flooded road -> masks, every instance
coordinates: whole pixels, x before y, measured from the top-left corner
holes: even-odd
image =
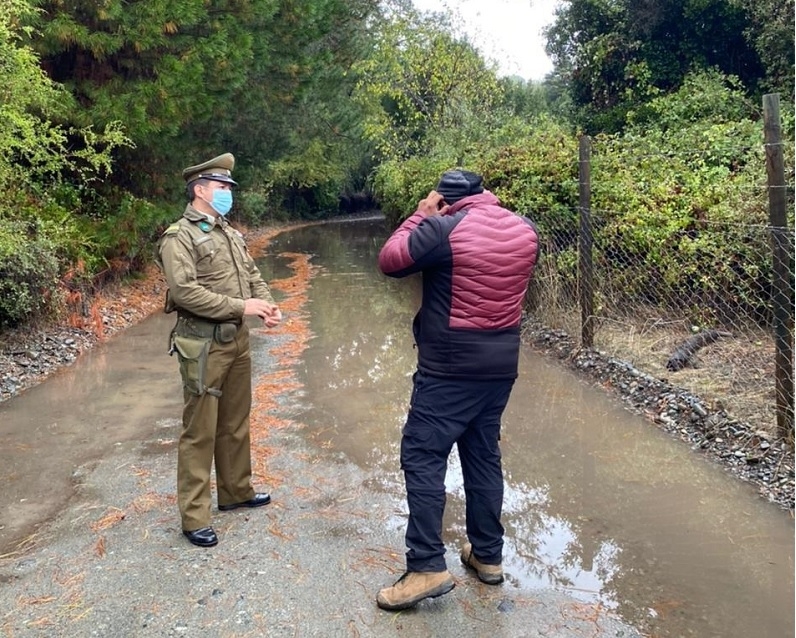
[[[794,524],[789,514],[761,500],[751,487],[730,476],[561,367],[531,351],[521,351],[520,374],[504,418],[502,444],[506,490],[504,514],[506,590],[534,593],[553,589],[611,611],[654,638],[780,638],[794,635]],[[312,337],[298,367],[302,388],[295,416],[296,430],[310,445],[370,477],[368,486],[395,505],[385,525],[403,533],[406,520],[403,481],[398,465],[400,432],[405,416],[415,362],[410,325],[420,299],[420,279],[392,280],[379,275],[374,262],[387,233],[381,220],[323,224],[285,232],[272,241],[262,267],[267,279],[284,277],[289,271],[283,253],[310,252],[316,269],[307,306]],[[165,354],[165,339],[174,318],[159,313],[79,358],[73,366],[0,406],[0,548],[56,514],[81,482],[74,470],[94,458],[111,457],[115,446],[129,440],[148,440],[151,454],[174,453],[173,441],[178,431],[180,394],[176,362]],[[465,535],[462,478],[454,453],[448,473],[448,501],[444,529],[449,563],[458,560],[455,552]],[[162,534],[169,544],[180,536],[170,528]],[[370,609],[375,587],[360,597]],[[176,515],[170,510],[161,517],[173,526]],[[422,620],[407,614],[404,623]]]
[[[506,489],[504,516],[506,539],[504,564],[509,584],[522,589],[555,588],[583,601],[597,602],[656,637],[779,638],[794,634],[794,524],[789,514],[764,501],[749,487],[721,470],[559,366],[528,350],[522,351],[520,376],[504,417],[502,443]],[[270,252],[307,250],[320,270],[312,282],[309,307],[313,337],[303,359],[306,410],[300,417],[311,440],[374,472],[378,488],[402,498],[404,489],[398,466],[400,429],[404,421],[415,362],[410,326],[420,298],[419,279],[392,280],[379,275],[374,263],[386,234],[381,221],[313,226],[278,236]],[[465,535],[463,489],[457,457],[453,453],[448,474],[448,501],[444,531],[450,562]],[[405,523],[403,502],[398,500],[394,525],[402,530]],[[279,268],[277,260],[265,268]]]
[[[79,466],[107,455],[117,444],[141,437],[174,424],[174,419],[165,419],[163,415],[180,416],[175,409],[181,389],[175,361],[166,354],[166,338],[174,321],[172,316],[157,313],[140,324],[130,328],[114,338],[81,355],[73,365],[58,371],[42,383],[0,404],[0,480],[4,488],[0,502],[0,557],[19,540],[32,532],[36,524],[55,515],[73,495],[81,478],[74,473]]]

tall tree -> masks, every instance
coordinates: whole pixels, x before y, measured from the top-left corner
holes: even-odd
[[[762,85],[763,90],[781,93],[787,102],[793,103],[794,89],[794,33],[796,29],[795,21],[794,0],[733,0],[736,6],[743,8],[747,13],[749,20],[745,33],[749,41],[756,50],[765,69],[766,75]]]
[[[43,72],[37,55],[27,44],[32,28],[24,26],[36,13],[26,0],[7,0],[0,7],[0,93],[0,109],[3,125],[0,129],[0,189],[6,192],[12,188],[29,188],[35,185],[51,184],[67,173],[87,180],[110,171],[110,153],[113,148],[127,143],[116,122],[109,121],[93,130],[89,123],[79,129],[62,126],[58,123],[74,105],[71,95]],[[77,149],[70,141],[79,140]]]
[[[445,16],[438,14],[420,14],[407,2],[389,2],[387,18],[378,32],[373,53],[357,69],[360,79],[357,96],[367,109],[366,133],[375,143],[383,158],[406,158],[428,151],[429,136],[440,135],[457,136],[467,130],[479,118],[482,124],[488,119],[502,96],[494,69],[489,67],[473,45],[463,36],[457,36],[454,29]]]
[[[554,72],[568,87],[578,122],[589,132],[618,130],[624,125],[625,115],[634,105],[678,88],[689,71],[715,67],[725,74],[737,76],[750,91],[756,90],[765,76],[758,54],[743,35],[750,23],[746,11],[737,4],[737,0],[567,0],[557,9],[555,23],[547,30],[547,50],[554,62]]]
[[[40,0],[42,11],[38,22],[42,35],[34,40],[48,74],[68,88],[80,107],[71,115],[77,122],[98,123],[118,120],[124,123],[137,148],[121,158],[126,179],[114,184],[145,196],[166,194],[185,163],[226,149],[236,153],[245,180],[248,170],[277,187],[311,187],[334,180],[343,181],[346,170],[338,161],[351,155],[339,150],[350,143],[340,132],[354,120],[348,96],[354,80],[345,72],[362,53],[366,24],[379,5],[375,0],[103,0]],[[281,169],[269,175],[269,164]]]
[[[294,208],[328,208],[336,204],[338,192],[362,181],[356,175],[369,148],[362,143],[360,110],[351,97],[356,81],[353,66],[369,54],[371,39],[368,26],[378,19],[379,0],[292,0],[282,2],[269,27],[269,37],[255,39],[253,64],[246,84],[235,92],[236,112],[221,120],[215,134],[225,144],[233,144],[250,170],[250,183]]]
[[[506,112],[503,90],[492,67],[487,64],[469,40],[458,33],[455,26],[442,14],[419,14],[409,1],[396,0],[386,4],[385,20],[376,31],[373,54],[356,67],[359,81],[356,97],[365,110],[364,133],[376,149],[377,167],[374,173],[374,182],[382,208],[388,216],[400,215],[427,185],[429,179],[436,179],[441,171],[453,165],[468,165],[482,141],[500,127],[499,122]]]
[[[33,30],[27,25],[35,12],[27,0],[8,0],[0,5],[0,163],[0,281],[0,331],[6,325],[15,325],[33,316],[46,314],[56,307],[59,299],[58,278],[87,256],[90,239],[69,208],[58,203],[64,190],[73,195],[88,191],[111,171],[114,148],[129,143],[114,121],[101,128],[64,126],[60,122],[75,104],[69,93],[42,72],[37,54],[27,44]]]
[[[52,79],[63,84],[75,98],[80,107],[71,113],[71,118],[80,125],[100,125],[112,121],[121,121],[138,148],[126,160],[128,181],[123,186],[152,192],[164,172],[171,179],[177,155],[184,155],[192,144],[174,144],[189,126],[200,134],[226,113],[235,90],[246,82],[251,61],[255,26],[267,24],[277,7],[277,0],[41,0],[37,26],[41,35],[32,41],[42,57],[43,66]]]

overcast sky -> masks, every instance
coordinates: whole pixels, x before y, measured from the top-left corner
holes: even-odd
[[[552,71],[552,64],[544,51],[544,41],[541,30],[552,22],[558,0],[455,0],[413,0],[414,5],[421,11],[442,11],[460,15],[466,31],[485,57],[493,59],[497,62],[500,73],[504,75],[518,75],[531,80],[542,80],[547,72]]]

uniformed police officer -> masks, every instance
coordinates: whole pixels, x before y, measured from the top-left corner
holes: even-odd
[[[177,311],[177,321],[171,335],[171,352],[177,353],[184,390],[183,426],[178,448],[177,487],[183,533],[191,543],[204,547],[216,546],[218,538],[210,523],[211,491],[210,487],[211,467],[215,460],[218,508],[223,511],[244,507],[258,507],[268,504],[271,499],[268,493],[256,493],[251,484],[250,418],[251,400],[251,360],[248,328],[244,316],[259,317],[268,328],[281,322],[281,313],[238,231],[232,228],[225,217],[232,207],[232,187],[238,185],[231,177],[234,164],[233,154],[226,153],[183,171],[189,199],[182,217],[165,231],[158,244],[159,261],[168,285],[166,312]]]

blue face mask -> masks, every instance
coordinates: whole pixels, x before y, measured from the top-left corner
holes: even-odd
[[[224,216],[231,210],[233,202],[232,192],[230,190],[222,189],[214,189],[212,200],[210,204],[212,207],[219,215]]]

